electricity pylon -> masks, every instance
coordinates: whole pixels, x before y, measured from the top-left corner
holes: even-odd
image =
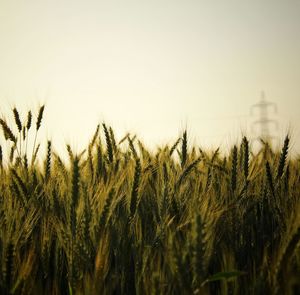
[[[259,119],[254,122],[252,126],[253,130],[256,125],[260,125],[260,134],[259,138],[266,142],[270,142],[275,137],[271,135],[270,130],[270,125],[271,125],[275,126],[277,130],[278,128],[278,122],[275,120],[269,119],[268,112],[271,107],[273,109],[273,113],[277,114],[277,105],[274,103],[266,101],[264,91],[262,91],[261,94],[261,99],[258,103],[253,105],[251,108],[251,116],[252,114],[253,116],[255,108],[259,110]]]

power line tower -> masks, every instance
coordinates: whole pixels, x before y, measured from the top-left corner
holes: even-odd
[[[270,142],[271,140],[275,138],[275,137],[271,135],[269,126],[271,125],[275,126],[277,130],[278,128],[278,124],[277,120],[269,119],[268,112],[271,107],[273,109],[273,113],[277,114],[277,105],[274,103],[267,101],[266,102],[264,90],[261,93],[261,99],[258,103],[253,105],[251,108],[251,115],[253,115],[255,110],[258,109],[259,111],[259,119],[254,122],[252,126],[252,130],[255,130],[255,128],[258,124],[260,127],[260,134],[259,138],[266,142]]]

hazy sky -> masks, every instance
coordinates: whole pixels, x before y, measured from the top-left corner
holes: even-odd
[[[294,137],[293,141],[296,148],[300,146],[300,39],[300,0],[294,0],[208,1],[194,0],[151,1],[41,0],[0,0],[0,114],[4,114],[16,104],[24,111],[30,108],[38,109],[39,103],[46,103],[46,114],[44,124],[45,135],[55,141],[58,146],[68,142],[80,148],[92,135],[98,122],[107,121],[121,137],[127,130],[138,134],[148,144],[171,141],[187,126],[193,139],[203,146],[227,145],[243,132],[250,132],[251,123],[259,117],[250,117],[250,106],[259,101],[261,89],[265,91],[267,99],[278,104],[278,115],[269,115],[280,122],[279,132],[271,128],[273,134],[281,137],[291,124]]]

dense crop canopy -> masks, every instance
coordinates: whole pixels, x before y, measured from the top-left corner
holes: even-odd
[[[300,161],[289,157],[289,136],[284,142],[282,151],[275,152],[267,142],[257,154],[251,153],[251,145],[246,137],[226,155],[220,150],[207,151],[189,145],[187,132],[169,146],[164,146],[152,153],[136,138],[128,134],[118,142],[111,128],[105,124],[99,125],[85,151],[77,155],[67,146],[69,158],[65,160],[53,151],[52,143],[48,141],[45,159],[40,166],[38,161],[39,146],[36,142],[37,134],[40,129],[44,110],[42,106],[34,123],[31,111],[23,123],[16,108],[13,111],[15,126],[11,128],[5,120],[0,121],[4,135],[2,145],[6,139],[11,154],[6,157],[0,147],[0,267],[0,294],[295,294],[300,287],[300,253],[298,248],[300,237]],[[32,132],[34,142],[32,148],[28,149],[28,139]]]

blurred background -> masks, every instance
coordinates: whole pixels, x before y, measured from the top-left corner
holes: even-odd
[[[0,116],[12,119],[12,108],[16,105],[25,119],[27,110],[33,109],[37,115],[39,105],[46,104],[43,126],[39,140],[51,139],[56,149],[61,152],[67,143],[77,150],[84,148],[94,132],[97,124],[104,121],[113,127],[119,140],[128,131],[137,135],[151,148],[164,143],[172,143],[186,127],[190,135],[190,142],[206,148],[229,147],[243,135],[248,135],[253,141],[260,136],[272,137],[275,144],[282,143],[287,131],[292,135],[292,150],[297,154],[300,150],[300,0],[209,1],[189,0],[184,1],[168,0],[137,1],[55,0],[0,0]]]

